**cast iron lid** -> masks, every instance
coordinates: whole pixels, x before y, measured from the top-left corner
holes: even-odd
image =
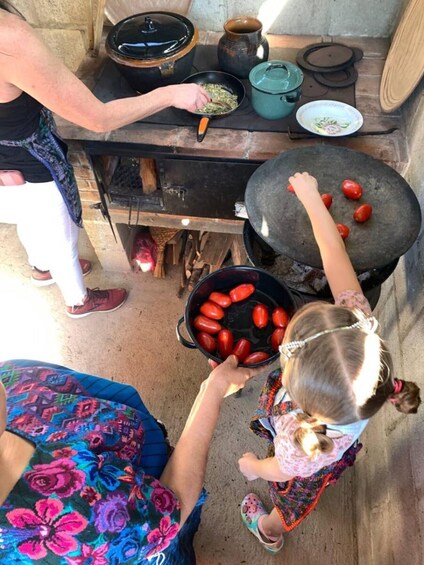
[[[421,226],[421,212],[419,203],[413,191],[402,176],[383,162],[363,153],[340,147],[322,145],[287,151],[261,165],[249,179],[245,194],[245,203],[249,220],[257,234],[276,251],[284,254],[296,261],[318,268],[322,268],[319,250],[314,238],[309,219],[302,205],[295,195],[287,190],[288,179],[295,172],[307,171],[318,179],[320,194],[329,193],[334,197],[330,212],[336,223],[345,223],[350,229],[350,235],[345,241],[347,251],[357,272],[383,267],[404,254],[415,242]],[[344,179],[353,179],[362,185],[364,192],[359,201],[349,200],[342,194],[340,186]],[[353,213],[358,206],[365,203],[372,205],[374,215],[366,222],[360,225],[353,220]]]
[[[179,14],[168,12],[152,12],[136,14],[129,17],[116,24],[108,34],[106,42],[107,47],[118,56],[129,59],[140,60],[147,60],[160,59],[172,57],[189,45],[196,33],[194,26],[187,18]]]

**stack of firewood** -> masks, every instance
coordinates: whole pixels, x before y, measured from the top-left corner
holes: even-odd
[[[181,263],[181,277],[179,295],[182,296],[185,290],[191,292],[200,279],[208,274],[221,268],[228,257],[231,255],[232,264],[246,264],[246,255],[243,244],[242,237],[239,235],[208,232],[189,231],[187,237]]]

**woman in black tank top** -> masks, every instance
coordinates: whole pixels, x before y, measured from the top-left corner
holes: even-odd
[[[28,197],[24,198],[25,190],[31,185],[30,197],[38,211],[25,216],[25,223],[18,219],[18,232],[33,268],[32,280],[39,285],[57,283],[65,299],[66,313],[72,317],[81,317],[97,312],[113,311],[123,304],[127,296],[125,289],[111,289],[104,291],[86,289],[82,282],[82,276],[91,270],[90,262],[77,259],[78,228],[82,225],[82,213],[78,190],[72,168],[66,157],[67,148],[56,132],[52,112],[80,126],[97,132],[108,131],[131,123],[170,106],[193,111],[204,106],[209,100],[209,96],[203,88],[196,84],[175,85],[160,88],[146,94],[104,103],[97,99],[79,79],[60,61],[53,55],[8,0],[0,0],[0,170],[16,170],[22,173],[26,181],[19,193],[19,208],[29,207]],[[63,210],[59,207],[54,213],[57,219],[53,223],[45,210],[54,209],[45,193],[51,182],[60,193]],[[15,76],[19,74],[19,86],[15,88],[17,95],[14,99],[2,98],[2,92],[9,92]],[[34,251],[35,240],[30,232],[44,235],[43,243]],[[67,238],[63,250],[59,253],[54,247],[67,233]],[[51,234],[47,229],[60,223],[61,233]],[[24,54],[20,47],[23,43],[26,47]],[[57,193],[53,193],[50,198],[57,199]],[[7,192],[0,189],[0,197]],[[34,199],[37,190],[40,198]],[[43,264],[34,264],[35,260]],[[30,51],[31,57],[25,56]]]

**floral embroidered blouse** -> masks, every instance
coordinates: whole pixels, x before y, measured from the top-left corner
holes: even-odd
[[[54,375],[57,381],[65,378],[72,381],[64,393],[64,385],[49,378],[49,371],[38,371],[36,378],[29,371],[21,373],[11,371],[9,376],[3,372],[3,382],[8,393],[8,430],[32,442],[35,446],[35,452],[22,476],[0,508],[0,563],[27,565],[35,563],[54,565],[94,565],[143,564],[166,548],[179,531],[180,509],[176,495],[153,477],[146,475],[140,465],[144,434],[142,421],[137,410],[124,405],[83,395],[76,379],[69,375]]]
[[[272,418],[272,424],[275,431],[274,443],[275,453],[280,469],[289,476],[309,477],[324,467],[340,459],[345,451],[356,441],[368,423],[368,420],[362,420],[349,425],[341,426],[328,426],[328,433],[333,436],[334,449],[330,452],[319,454],[316,458],[310,459],[301,449],[297,447],[292,439],[294,432],[298,429],[299,425],[294,411],[284,415]],[[335,304],[361,310],[367,315],[371,315],[371,308],[365,296],[359,292],[348,290],[341,293],[335,300]],[[277,396],[276,401],[290,400],[284,388]]]

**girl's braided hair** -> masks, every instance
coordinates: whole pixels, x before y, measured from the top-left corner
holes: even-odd
[[[326,435],[326,426],[332,424],[347,424],[372,417],[388,399],[399,412],[415,414],[421,401],[418,387],[414,382],[394,380],[391,355],[382,339],[375,332],[376,324],[369,324],[367,317],[361,310],[317,302],[305,306],[297,312],[288,326],[281,350],[289,343],[299,343],[300,347],[293,348],[288,356],[282,354],[281,358],[284,374],[284,384],[292,400],[303,410],[297,417],[301,425],[294,435],[295,442],[310,456],[332,451],[334,445],[332,439]],[[341,328],[347,331],[336,331]]]

